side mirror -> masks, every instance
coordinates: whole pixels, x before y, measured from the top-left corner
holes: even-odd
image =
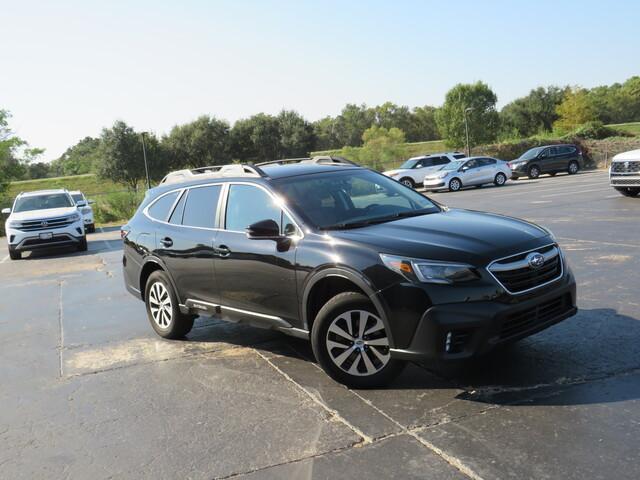
[[[462,167],[457,171],[461,172],[465,172],[469,170],[469,167],[465,166]]]
[[[255,223],[246,228],[248,238],[253,239],[279,239],[281,238],[279,225],[272,219],[266,219]]]
[[[79,207],[83,207],[87,205],[86,204],[84,201],[80,201],[79,203],[78,201],[76,205]]]
[[[95,200],[89,199],[88,202],[88,204],[93,205],[91,204],[95,204]]]
[[[10,215],[11,213],[11,208],[3,208],[1,212],[4,215]]]

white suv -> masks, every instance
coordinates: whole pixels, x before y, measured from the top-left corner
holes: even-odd
[[[20,193],[16,198],[11,209],[7,208],[3,209],[1,213],[9,215],[5,225],[10,259],[15,260],[20,259],[22,251],[31,251],[35,249],[71,245],[76,246],[79,251],[87,251],[87,242],[84,227],[83,217],[68,191],[60,189],[58,190],[46,190],[24,193]]]
[[[382,173],[398,181],[408,187],[414,188],[419,185],[422,185],[426,175],[449,163],[465,157],[465,154],[458,152],[449,152],[445,153],[437,153],[411,158],[407,160],[397,169],[386,171]]]
[[[84,225],[87,233],[95,233],[95,225],[93,209],[90,205],[94,203],[93,199],[89,201],[81,191],[72,191],[69,192],[73,199],[75,203],[78,207],[83,216]]]
[[[613,158],[609,170],[610,184],[619,192],[624,196],[633,197],[637,197],[640,193],[640,149],[617,154]]]

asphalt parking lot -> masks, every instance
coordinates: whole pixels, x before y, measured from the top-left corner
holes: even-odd
[[[40,252],[20,261],[9,261],[3,240],[0,253],[0,478],[327,478],[597,478],[640,479],[640,200],[623,197],[609,187],[605,171],[510,182],[505,186],[430,195],[448,206],[484,210],[521,217],[544,225],[554,231],[579,281],[579,315],[510,347],[456,370],[411,365],[390,388],[355,392],[331,381],[311,360],[306,342],[273,332],[202,317],[185,341],[164,341],[149,327],[143,304],[125,292],[121,276],[121,246],[117,227],[101,230],[89,237],[89,252]]]

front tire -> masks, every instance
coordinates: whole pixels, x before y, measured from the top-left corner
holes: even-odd
[[[568,166],[568,173],[572,175],[578,173],[579,169],[579,165],[578,162],[574,161],[571,161]]]
[[[540,168],[536,165],[534,165],[530,167],[528,173],[528,177],[531,179],[537,179],[540,175]]]
[[[87,233],[95,233],[95,224],[93,223],[88,225],[87,224],[86,229]]]
[[[373,388],[385,385],[398,376],[406,362],[391,358],[388,333],[374,306],[365,295],[355,292],[345,292],[337,295],[327,302],[318,313],[312,326],[311,341],[314,354],[319,364],[329,376],[341,383],[354,388]]]
[[[84,252],[88,250],[88,246],[86,236],[85,236],[83,237],[82,237],[78,245],[77,250],[81,252]]]
[[[494,184],[497,186],[502,186],[506,183],[507,179],[506,175],[502,173],[497,173],[494,179]]]
[[[400,181],[404,186],[414,189],[415,187],[415,185],[414,180],[408,177],[405,177],[400,180]]]
[[[9,247],[8,252],[9,250],[9,256],[11,260],[19,260],[23,257],[22,256],[21,252]]]
[[[450,180],[449,185],[449,190],[453,192],[459,191],[462,187],[462,183],[458,178],[454,178]]]
[[[640,193],[640,188],[616,187],[615,186],[615,190],[627,197],[637,197]]]
[[[175,339],[182,338],[191,331],[194,321],[194,316],[182,314],[179,308],[179,303],[170,281],[166,273],[161,270],[157,270],[150,275],[147,281],[145,289],[145,301],[148,317],[152,327],[159,336],[169,339]]]

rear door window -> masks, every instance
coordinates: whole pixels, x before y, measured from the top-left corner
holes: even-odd
[[[216,212],[221,189],[221,185],[212,185],[203,187],[195,187],[190,189],[187,196],[182,220],[182,225],[191,227],[208,228],[215,228]]]
[[[176,200],[179,192],[175,191],[177,192],[172,192],[161,197],[157,200],[149,207],[148,212],[149,216],[154,219],[161,221],[166,221],[170,211]]]
[[[185,191],[180,198],[169,218],[169,223],[179,225],[182,223],[182,219],[187,196],[187,192]]]
[[[466,157],[466,155],[464,154],[455,154],[452,156],[456,159],[461,159]]]

